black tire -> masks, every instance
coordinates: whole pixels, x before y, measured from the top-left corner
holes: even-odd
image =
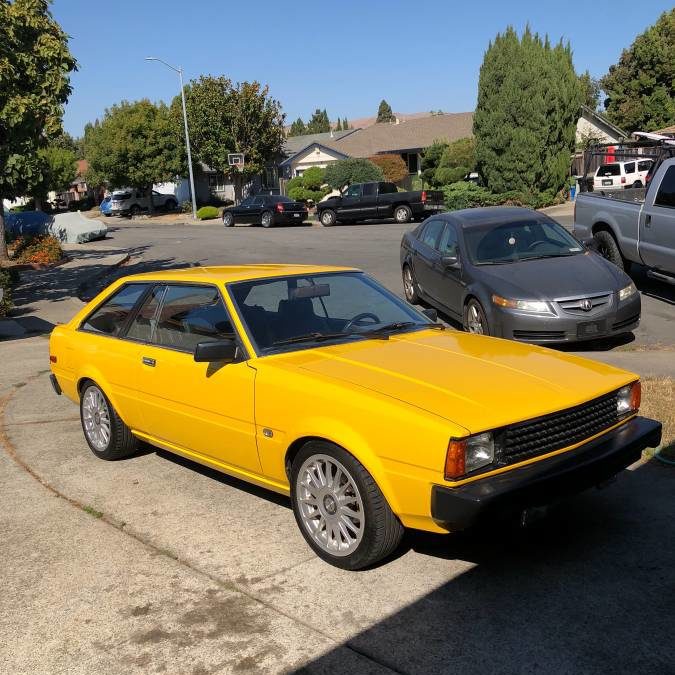
[[[408,223],[412,218],[412,212],[409,206],[405,205],[400,205],[395,207],[393,215],[396,222],[400,224]]]
[[[140,206],[136,204],[135,204],[131,206],[129,210],[129,214],[132,218],[140,213]]]
[[[294,458],[291,469],[291,500],[296,521],[303,536],[309,545],[321,559],[339,568],[350,570],[357,570],[371,566],[389,555],[398,547],[404,532],[404,528],[389,506],[384,496],[372,477],[362,464],[342,448],[330,442],[317,440],[306,443]],[[315,456],[327,456],[339,462],[347,471],[357,488],[363,505],[363,531],[361,540],[352,552],[341,556],[331,554],[316,542],[304,522],[298,496],[298,480],[300,470],[305,462]]]
[[[634,182],[632,186],[634,188],[642,188],[643,186],[642,182],[639,180],[638,180]]]
[[[319,219],[321,223],[324,227],[330,227],[336,224],[337,220],[335,211],[331,209],[326,209],[321,211],[319,215]]]
[[[178,205],[176,201],[174,200],[168,200],[165,204],[165,210],[168,211],[172,211],[176,210]]]
[[[235,223],[234,222],[234,217],[232,213],[228,211],[224,211],[222,216],[223,222],[224,227],[233,227]]]
[[[593,235],[596,243],[597,252],[615,265],[620,269],[627,271],[630,267],[630,263],[623,258],[619,247],[613,235],[609,232],[605,230],[600,230]]]
[[[268,211],[264,211],[261,216],[261,225],[265,228],[269,228],[273,226],[273,214]]]
[[[111,461],[127,458],[137,452],[138,442],[129,429],[119,416],[103,391],[92,381],[88,381],[82,388],[80,399],[80,412],[81,422],[85,439],[94,455],[101,459]],[[99,444],[94,443],[92,432],[87,429],[87,419],[90,396],[94,396],[106,408],[109,427],[109,437],[106,443]]]
[[[402,268],[402,272],[404,291],[406,299],[410,304],[420,304],[421,299],[413,271],[410,265],[406,263]]]
[[[491,335],[489,323],[485,312],[480,302],[473,297],[464,305],[463,318],[463,330],[472,333],[486,335]],[[476,319],[480,324],[483,329],[479,331],[475,323]],[[475,315],[472,313],[475,309]]]

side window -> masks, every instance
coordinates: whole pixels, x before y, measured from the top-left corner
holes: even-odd
[[[135,305],[147,288],[148,284],[128,284],[123,287],[107,300],[86,319],[81,326],[82,329],[113,336],[119,335]]]
[[[247,197],[239,204],[242,206],[250,206],[253,202],[253,198],[251,197]]]
[[[150,293],[139,309],[125,336],[131,339],[147,342],[152,341],[157,323],[157,314],[166,286],[161,285],[155,287]]]
[[[194,352],[196,345],[201,342],[226,339],[234,337],[234,330],[217,288],[208,286],[192,286],[168,285],[156,322],[153,342],[158,345],[190,352]]]
[[[364,184],[363,187],[363,196],[374,196],[376,193],[376,184],[374,183],[370,183],[368,184]]]
[[[362,186],[359,184],[355,184],[357,185],[350,185],[345,194],[345,196],[350,197],[360,197],[361,195],[361,190]]]
[[[673,208],[675,208],[675,165],[668,168],[661,182],[655,200],[655,205]]]
[[[266,199],[262,196],[256,196],[253,200],[253,202],[252,202],[254,206],[259,206],[264,204]]]
[[[644,160],[638,162],[638,171],[642,172],[644,171],[648,171],[650,168],[652,163],[651,160]]]
[[[436,248],[437,242],[444,225],[443,221],[437,220],[432,220],[426,224],[421,236],[421,242],[432,248]]]
[[[625,163],[624,169],[626,174],[630,174],[635,172],[635,162]]]
[[[446,255],[455,256],[458,254],[457,249],[458,242],[456,230],[452,224],[447,223],[439,242],[438,249],[441,255]]]

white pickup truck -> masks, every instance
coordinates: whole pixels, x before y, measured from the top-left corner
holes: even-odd
[[[635,189],[618,192],[583,192],[578,195],[575,205],[574,232],[578,239],[588,241],[593,240],[598,252],[622,269],[628,269],[633,262],[645,265],[653,277],[675,284],[675,157],[663,161],[652,175],[646,189]]]

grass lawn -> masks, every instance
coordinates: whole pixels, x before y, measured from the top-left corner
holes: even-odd
[[[642,379],[642,403],[640,411],[643,415],[659,420],[663,426],[662,448],[661,453],[665,459],[675,461],[675,379],[668,377],[650,377]]]

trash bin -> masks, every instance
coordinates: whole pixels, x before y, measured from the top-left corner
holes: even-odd
[[[574,201],[575,200],[576,190],[576,186],[571,186],[570,189],[570,201]]]

